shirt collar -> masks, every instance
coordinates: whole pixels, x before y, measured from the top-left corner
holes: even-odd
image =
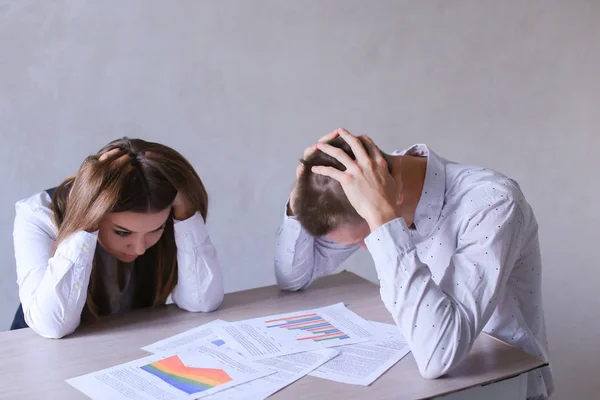
[[[415,144],[409,148],[399,152],[395,152],[396,155],[403,155],[427,157],[426,175],[421,196],[416,209],[414,219],[414,223],[419,237],[423,238],[429,236],[439,219],[444,205],[445,185],[445,167],[442,159],[424,144]]]

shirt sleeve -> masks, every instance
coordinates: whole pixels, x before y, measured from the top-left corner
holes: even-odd
[[[33,331],[46,338],[60,338],[73,332],[79,326],[81,315],[87,296],[87,292],[98,235],[83,231],[72,234],[59,245],[55,254],[51,255],[56,236],[53,232],[53,222],[41,207],[35,208],[26,203],[17,203],[13,234],[19,295],[23,308],[25,321]]]
[[[315,280],[332,273],[349,257],[357,250],[360,246],[345,246],[321,237],[313,237],[305,230],[301,226],[295,217],[287,216],[287,210],[277,233],[274,266],[277,283],[282,290],[298,290],[306,288]]]
[[[178,274],[178,282],[172,293],[173,302],[183,309],[192,312],[209,312],[218,308],[224,298],[224,291],[221,267],[214,247],[210,239],[207,228],[201,214],[197,213],[184,221],[174,221],[174,231],[177,250]]]
[[[464,359],[470,350],[474,341],[491,316],[498,303],[498,296],[504,291],[508,277],[521,251],[523,214],[515,202],[506,198],[470,214],[463,233],[459,236],[457,249],[451,258],[444,276],[438,286],[433,280],[428,266],[420,259],[408,229],[403,219],[399,218],[387,223],[372,232],[365,242],[374,260],[380,283],[380,293],[383,301],[410,347],[423,377],[433,379],[442,376]]]

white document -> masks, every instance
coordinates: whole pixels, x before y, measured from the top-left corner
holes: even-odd
[[[275,373],[276,372],[260,364],[248,361],[234,353],[222,350],[214,345],[209,343],[183,349],[179,352],[161,353],[85,375],[67,380],[68,383],[94,400],[106,399],[111,400],[163,400],[196,399]]]
[[[167,351],[175,351],[184,347],[188,347],[192,344],[204,344],[208,339],[219,340],[215,336],[214,329],[228,322],[218,319],[192,329],[143,347],[141,349],[153,353],[157,353]]]
[[[249,359],[257,360],[306,351],[364,342],[375,338],[373,325],[346,308],[342,302],[331,306],[321,308],[233,322],[222,325],[215,329],[218,336],[234,349]]]
[[[396,325],[387,324],[371,321],[373,325],[379,332],[379,338],[371,342],[338,347],[341,354],[309,374],[312,376],[344,383],[368,386],[411,351],[400,333]]]
[[[303,377],[324,363],[337,356],[340,353],[334,348],[293,354],[256,361],[276,371],[276,373],[259,379],[248,382],[206,397],[205,400],[226,400],[249,399],[256,400],[265,399],[273,394]]]

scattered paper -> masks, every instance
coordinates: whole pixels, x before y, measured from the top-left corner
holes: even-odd
[[[192,329],[143,347],[141,349],[153,353],[157,353],[167,351],[174,351],[195,344],[204,344],[207,339],[211,338],[214,340],[218,340],[213,329],[228,323],[218,319]]]
[[[265,399],[274,393],[291,384],[339,354],[335,349],[320,350],[293,354],[256,361],[257,363],[262,364],[276,372],[270,375],[227,389],[206,397],[211,400],[242,399]],[[231,350],[227,345],[225,341],[221,339],[214,333],[213,328],[228,323],[221,320],[216,320],[193,329],[165,339],[142,348],[147,351],[157,353],[167,350],[173,351],[183,348],[189,348],[195,345],[205,345],[209,343],[215,346]]]
[[[232,322],[215,328],[217,335],[247,358],[253,360],[257,360],[306,351],[364,342],[373,339],[376,335],[373,325],[348,309],[341,303],[331,306],[310,310]]]
[[[94,400],[132,400],[163,400],[196,399],[275,373],[276,372],[260,364],[249,361],[234,353],[222,350],[213,344],[204,344],[182,349],[181,351],[168,353],[164,352],[78,377],[67,380],[68,383]]]
[[[265,399],[273,394],[305,376],[319,366],[337,356],[340,353],[334,348],[293,354],[267,359],[256,361],[276,371],[276,373],[234,387],[206,397],[206,400],[226,400],[249,399],[256,400]]]
[[[409,347],[395,325],[370,321],[379,333],[379,338],[370,342],[338,347],[341,354],[309,374],[313,376],[349,384],[368,386],[377,379],[385,372],[410,352]]]
[[[308,374],[312,376],[344,383],[368,386],[411,351],[396,326],[365,320],[345,307],[342,302],[328,307],[233,322],[216,320],[146,346],[141,349],[157,354],[137,360],[67,380],[69,384],[93,399],[173,400],[206,398],[210,400],[249,399],[264,399]]]

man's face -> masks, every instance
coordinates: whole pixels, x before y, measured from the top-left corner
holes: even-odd
[[[344,224],[330,232],[326,236],[326,238],[342,245],[358,245],[363,248],[366,248],[364,240],[371,232],[367,223],[364,219],[360,222],[352,224]]]

